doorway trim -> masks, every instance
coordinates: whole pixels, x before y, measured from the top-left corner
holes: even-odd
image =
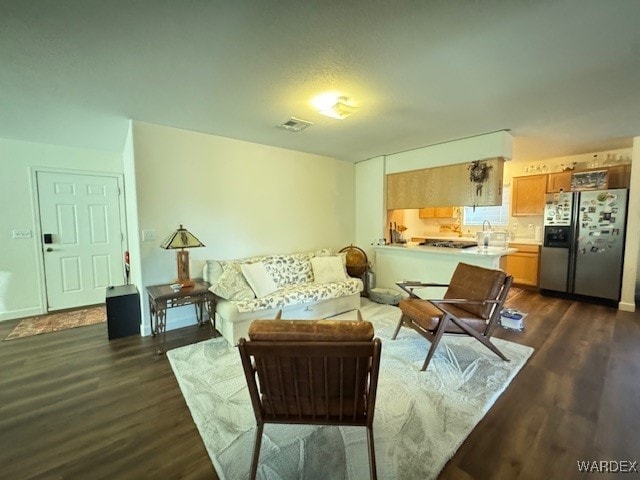
[[[88,176],[100,176],[116,178],[118,187],[121,193],[118,197],[118,201],[120,216],[120,231],[122,236],[121,247],[121,258],[124,258],[124,253],[129,247],[127,227],[125,203],[124,174],[122,173],[107,171],[95,171],[48,167],[32,166],[29,168],[31,195],[33,207],[33,217],[34,233],[37,238],[36,247],[36,263],[38,271],[39,288],[41,309],[40,314],[45,314],[49,312],[48,305],[46,279],[44,267],[44,245],[42,236],[37,176],[38,172],[69,174]]]

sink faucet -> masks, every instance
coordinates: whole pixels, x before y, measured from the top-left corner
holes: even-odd
[[[483,232],[488,230],[489,231],[493,230],[491,224],[489,220],[484,220],[483,222],[483,226],[482,230]],[[486,228],[488,225],[488,229]]]

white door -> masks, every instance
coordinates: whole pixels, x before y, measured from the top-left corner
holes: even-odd
[[[106,176],[43,172],[37,172],[37,179],[43,249],[48,311],[101,303],[105,301],[106,286],[125,284],[123,258],[123,236],[121,230],[118,178]]]

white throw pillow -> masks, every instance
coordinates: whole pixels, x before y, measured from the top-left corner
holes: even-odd
[[[323,284],[338,282],[343,282],[347,280],[342,260],[340,256],[322,256],[318,257],[314,257],[310,259],[312,266],[314,277],[314,282]]]
[[[241,269],[244,276],[254,292],[257,298],[262,298],[274,292],[278,289],[277,285],[269,274],[263,262],[256,262],[258,263],[244,264],[241,265]]]
[[[212,262],[208,265],[209,275],[209,281],[211,284],[210,291],[220,297],[229,300],[250,300],[255,298],[254,292],[246,281],[237,263],[233,262],[216,262],[217,266]]]

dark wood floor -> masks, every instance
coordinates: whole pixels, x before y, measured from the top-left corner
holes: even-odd
[[[166,357],[155,355],[155,338],[131,337],[107,341],[106,326],[102,324],[0,343],[0,479],[128,479],[217,478]],[[536,352],[460,448],[439,476],[443,479],[556,479],[585,478],[577,469],[578,460],[640,460],[640,314],[630,314],[607,307],[585,304],[524,292],[513,299],[510,306],[529,312],[524,333],[500,330],[497,336],[535,347]],[[210,337],[209,327],[191,327],[167,334],[169,349]],[[0,338],[5,338],[18,321],[0,322]]]

